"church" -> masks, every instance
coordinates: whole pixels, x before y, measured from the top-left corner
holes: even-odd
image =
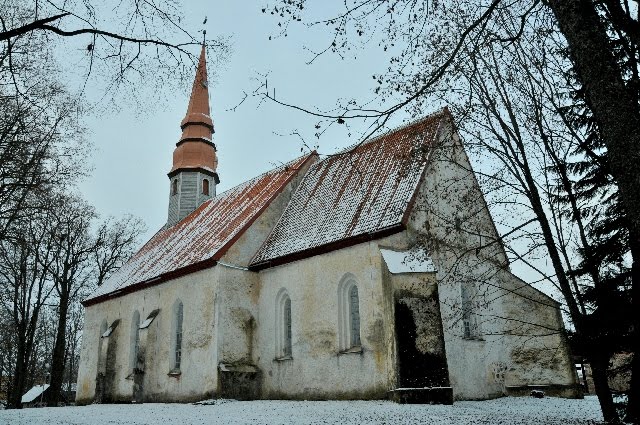
[[[534,388],[559,397],[581,397],[558,303],[511,273],[505,250],[448,108],[324,158],[313,151],[219,194],[214,126],[210,113],[205,52],[203,45],[188,106],[169,172],[167,224],[84,302],[85,318],[76,399],[78,404],[118,402],[188,402],[211,398],[258,399],[390,399],[400,402],[449,404],[461,399],[486,399],[509,395],[528,395]]]

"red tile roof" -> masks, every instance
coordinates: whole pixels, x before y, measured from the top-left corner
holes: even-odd
[[[174,226],[160,230],[123,266],[89,297],[84,301],[85,305],[93,304],[116,295],[130,292],[206,267],[212,267],[280,192],[303,165],[316,155],[312,153],[261,175],[229,190],[204,203],[192,213]]]
[[[381,136],[312,165],[300,184],[276,226],[253,259],[250,267],[257,270],[314,255],[400,231],[405,227],[411,203],[414,197],[440,123],[449,112],[445,109],[419,121]]]

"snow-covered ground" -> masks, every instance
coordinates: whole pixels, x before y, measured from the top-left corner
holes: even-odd
[[[0,411],[0,424],[24,425],[45,424],[51,425],[94,424],[148,425],[177,423],[182,424],[382,424],[500,424],[509,425],[532,424],[597,424],[602,420],[597,399],[590,395],[583,400],[570,400],[555,398],[504,398],[488,401],[472,401],[456,402],[453,406],[431,405],[402,405],[386,401],[323,401],[309,402],[287,401],[252,401],[248,402],[216,400],[208,404],[193,405],[188,404],[95,405],[80,407],[42,408]]]

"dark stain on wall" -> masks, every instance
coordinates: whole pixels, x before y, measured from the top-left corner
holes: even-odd
[[[227,365],[224,369],[219,368],[218,391],[219,397],[240,400],[252,400],[259,399],[261,394],[262,375],[260,371],[253,366],[244,366],[235,367]]]
[[[105,403],[111,403],[115,401],[114,399],[116,370],[116,356],[118,336],[118,332],[117,327],[121,319],[116,319],[111,325],[112,332],[107,338],[106,366],[105,370],[103,390],[101,401]]]
[[[398,387],[411,388],[438,387],[450,387],[439,308],[437,301],[437,290],[428,298],[416,296],[410,297],[405,295],[401,298],[396,297],[395,308],[395,324],[398,352]]]

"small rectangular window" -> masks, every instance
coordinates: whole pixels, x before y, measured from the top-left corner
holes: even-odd
[[[207,179],[203,179],[202,184],[202,194],[206,196],[209,196],[209,180]]]

